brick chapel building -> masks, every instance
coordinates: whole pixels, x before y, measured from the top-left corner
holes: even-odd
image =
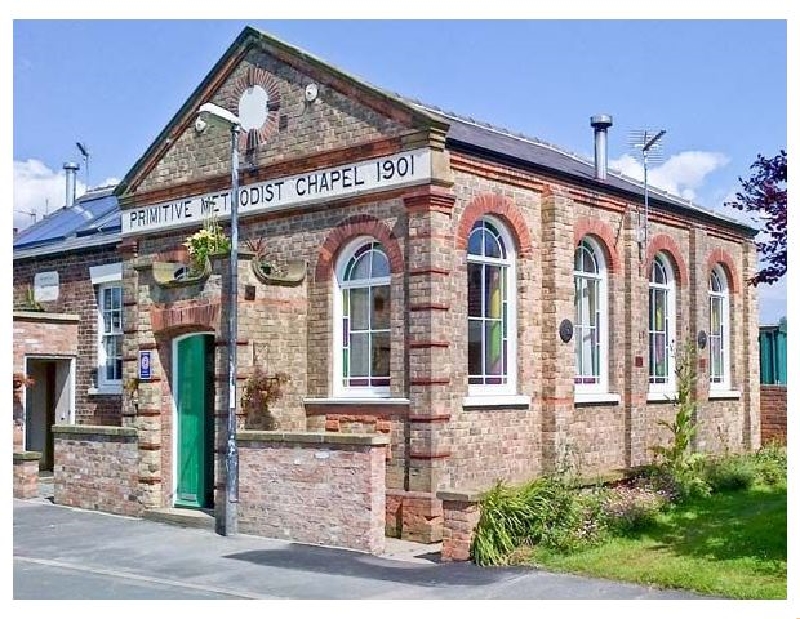
[[[746,284],[757,263],[753,229],[665,193],[652,190],[646,240],[642,235],[643,186],[606,170],[603,140],[611,119],[603,116],[594,123],[598,157],[591,163],[548,144],[385,92],[255,29],[246,27],[118,186],[122,315],[121,408],[116,423],[138,429],[139,501],[145,507],[217,504],[221,487],[227,388],[227,346],[236,345],[239,391],[258,368],[268,376],[288,375],[279,397],[261,412],[241,414],[240,428],[384,433],[391,441],[386,466],[386,533],[429,542],[442,538],[440,490],[484,490],[500,479],[515,483],[567,466],[584,474],[609,472],[650,462],[650,448],[663,439],[656,421],[674,414],[677,362],[685,342],[700,342],[696,396],[699,402],[699,450],[754,449],[760,445],[757,291]],[[229,291],[226,256],[216,256],[201,275],[187,276],[186,240],[212,212],[224,226],[230,211],[230,131],[209,121],[197,123],[199,107],[208,101],[240,116],[240,247],[237,342],[229,342],[225,309]],[[184,428],[180,411],[194,399],[206,409],[206,429]],[[150,351],[150,379],[138,380],[140,352]],[[187,467],[203,468],[196,481],[182,486]],[[15,286],[30,279],[15,263]],[[185,454],[197,451],[205,456],[189,464]]]

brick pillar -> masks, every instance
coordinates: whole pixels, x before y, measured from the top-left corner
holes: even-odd
[[[708,400],[710,369],[710,347],[707,340],[705,349],[700,349],[697,343],[701,329],[710,335],[708,283],[708,273],[706,273],[706,248],[703,242],[707,235],[704,229],[697,225],[693,225],[689,234],[689,267],[688,271],[689,279],[687,291],[689,309],[688,332],[688,339],[695,344],[697,355],[696,375],[697,379],[692,394],[697,404],[696,420],[698,424],[698,431],[692,439],[694,449],[702,450],[708,440],[707,434],[716,430],[710,425],[708,416],[703,414],[705,404]],[[731,295],[731,312],[733,313],[734,299]]]
[[[545,191],[541,202],[542,238],[541,255],[542,267],[542,348],[543,352],[542,401],[542,468],[544,473],[550,473],[573,463],[568,453],[570,446],[570,426],[573,418],[574,404],[574,341],[564,343],[559,336],[559,325],[564,318],[574,321],[574,293],[573,270],[574,242],[573,231],[574,209],[573,202],[555,187],[549,186]]]
[[[477,493],[438,492],[437,496],[443,501],[444,524],[441,557],[442,561],[468,561],[470,557],[471,543],[480,518],[480,512],[479,497]]]
[[[134,267],[138,254],[136,241],[126,241],[119,246],[119,253],[123,263],[123,326],[124,330],[123,345],[123,388],[121,410],[121,426],[126,427],[134,427],[136,413],[138,405],[138,388],[132,389],[138,381],[139,319],[138,272]]]
[[[453,252],[452,213],[454,199],[449,190],[431,186],[410,193],[405,198],[408,221],[406,256],[407,355],[409,384],[408,451],[408,473],[405,491],[410,491],[402,500],[403,538],[427,542],[440,541],[442,533],[441,501],[434,496],[441,482],[442,468],[450,452],[442,429],[450,415],[452,361],[449,350],[453,327],[450,315],[451,289],[449,278]]]
[[[41,452],[29,451],[13,452],[13,498],[26,499],[38,497],[39,464],[41,456]]]
[[[637,211],[630,209],[626,214],[624,238],[625,282],[624,340],[628,343],[625,352],[625,417],[626,463],[629,467],[642,465],[649,461],[646,431],[647,395],[649,384],[648,364],[649,360],[648,331],[648,298],[649,291],[645,260],[645,251],[636,241],[638,221]]]
[[[741,293],[743,310],[742,315],[742,336],[744,345],[742,369],[742,380],[743,430],[742,445],[747,450],[758,450],[761,444],[760,409],[760,357],[759,334],[759,317],[757,288],[748,283],[756,273],[758,262],[755,244],[747,241],[743,248],[743,255]]]

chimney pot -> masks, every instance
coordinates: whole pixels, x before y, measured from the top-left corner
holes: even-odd
[[[595,162],[595,177],[600,180],[605,180],[607,175],[608,158],[607,147],[607,129],[613,125],[613,120],[611,116],[606,114],[599,114],[590,117],[590,123],[594,130]]]
[[[62,165],[65,171],[66,179],[66,195],[65,208],[70,208],[75,204],[76,196],[76,179],[77,171],[81,168],[76,162],[66,162]]]

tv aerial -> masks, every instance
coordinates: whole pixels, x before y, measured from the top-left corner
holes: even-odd
[[[89,188],[88,169],[89,171],[89,156],[90,158],[88,147],[85,143],[76,142],[76,146],[84,160],[85,165],[84,170],[84,176],[86,188],[87,192]]]
[[[638,211],[637,239],[640,251],[640,259],[647,244],[648,233],[649,205],[648,163],[663,163],[664,154],[662,137],[666,134],[666,129],[637,129],[629,132],[628,139],[629,146],[633,151],[636,158],[642,162],[644,174],[644,214]]]

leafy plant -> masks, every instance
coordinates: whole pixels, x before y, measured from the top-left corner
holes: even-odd
[[[747,490],[753,486],[757,477],[757,471],[752,461],[748,458],[740,456],[729,456],[710,463],[707,468],[706,479],[712,491],[741,490]]]
[[[244,386],[241,402],[243,411],[250,417],[268,414],[270,403],[275,401],[282,395],[283,387],[289,380],[288,374],[280,372],[270,376],[261,367],[256,367]],[[274,419],[268,418],[268,429],[274,429]]]
[[[20,309],[24,311],[44,311],[44,307],[35,299],[35,294],[33,289],[29,284],[26,288],[25,299],[20,306]]]
[[[765,445],[757,452],[752,457],[753,462],[758,480],[768,486],[785,486],[787,482],[787,454],[786,447],[776,442],[772,442]]]
[[[692,447],[693,439],[697,431],[696,414],[697,404],[693,394],[697,379],[696,368],[696,350],[693,343],[689,342],[684,345],[676,364],[677,390],[675,420],[659,420],[658,424],[669,431],[670,437],[667,445],[650,447],[656,457],[662,459],[667,474],[673,478],[683,496],[702,495],[707,494],[709,490],[702,474],[702,467],[705,458],[703,454],[693,452]]]
[[[214,216],[211,216],[204,221],[203,228],[189,237],[184,245],[187,249],[191,260],[191,268],[194,273],[202,272],[205,268],[207,258],[213,254],[230,252],[231,246],[231,242]]]

